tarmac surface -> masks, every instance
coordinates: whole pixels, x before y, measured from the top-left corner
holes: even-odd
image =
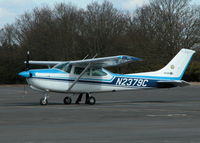
[[[14,142],[17,143],[52,143],[56,142],[79,143],[144,143],[195,143],[200,143],[200,86],[191,86],[179,88],[134,91],[110,93],[93,94],[96,98],[97,102],[95,105],[86,105],[82,102],[80,105],[73,104],[69,105],[65,105],[61,102],[66,95],[64,94],[58,94],[50,93],[51,97],[49,99],[49,105],[45,106],[42,106],[38,103],[43,94],[28,89],[28,94],[24,95],[24,86],[0,86],[0,143]],[[73,103],[77,97],[77,96],[73,96]]]

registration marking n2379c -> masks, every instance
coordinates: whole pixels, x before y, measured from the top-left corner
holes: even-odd
[[[141,79],[127,78],[118,78],[116,84],[116,85],[127,86],[131,86],[146,87],[147,86],[148,80],[146,79]]]

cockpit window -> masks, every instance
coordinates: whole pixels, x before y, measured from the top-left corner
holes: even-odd
[[[71,71],[72,65],[68,63],[62,63],[64,64],[60,64],[53,67],[54,68],[56,68],[64,71],[68,73],[72,72]]]
[[[106,76],[108,74],[101,69],[102,68],[98,68],[96,69],[92,69],[91,72],[92,76]]]
[[[72,67],[71,63],[70,65],[66,66],[64,70],[68,73],[70,73],[72,68]]]

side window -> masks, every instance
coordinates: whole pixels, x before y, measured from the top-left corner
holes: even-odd
[[[101,69],[92,69],[92,76],[106,76],[108,74],[106,73]]]
[[[75,75],[80,75],[85,68],[79,67],[75,67],[74,72]],[[89,76],[90,74],[90,69],[86,69],[88,70],[83,74]]]
[[[64,70],[68,73],[72,72],[71,71],[72,65],[67,65],[69,66],[66,66]]]
[[[62,70],[68,73],[70,73],[72,68],[72,65],[68,63],[63,63],[65,64],[60,64],[53,67],[61,70]]]
[[[75,67],[74,72],[74,74],[78,75],[82,73],[81,72],[85,69],[80,67]]]

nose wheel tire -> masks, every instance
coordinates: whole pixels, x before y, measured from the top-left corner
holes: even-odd
[[[97,102],[96,101],[95,97],[91,96],[87,99],[87,104],[92,105],[93,105]]]
[[[67,96],[68,97],[65,97],[63,101],[65,105],[66,104],[71,104],[72,100],[71,98]]]
[[[43,105],[47,105],[48,104],[48,100],[45,98],[41,98],[40,100],[40,104]]]

